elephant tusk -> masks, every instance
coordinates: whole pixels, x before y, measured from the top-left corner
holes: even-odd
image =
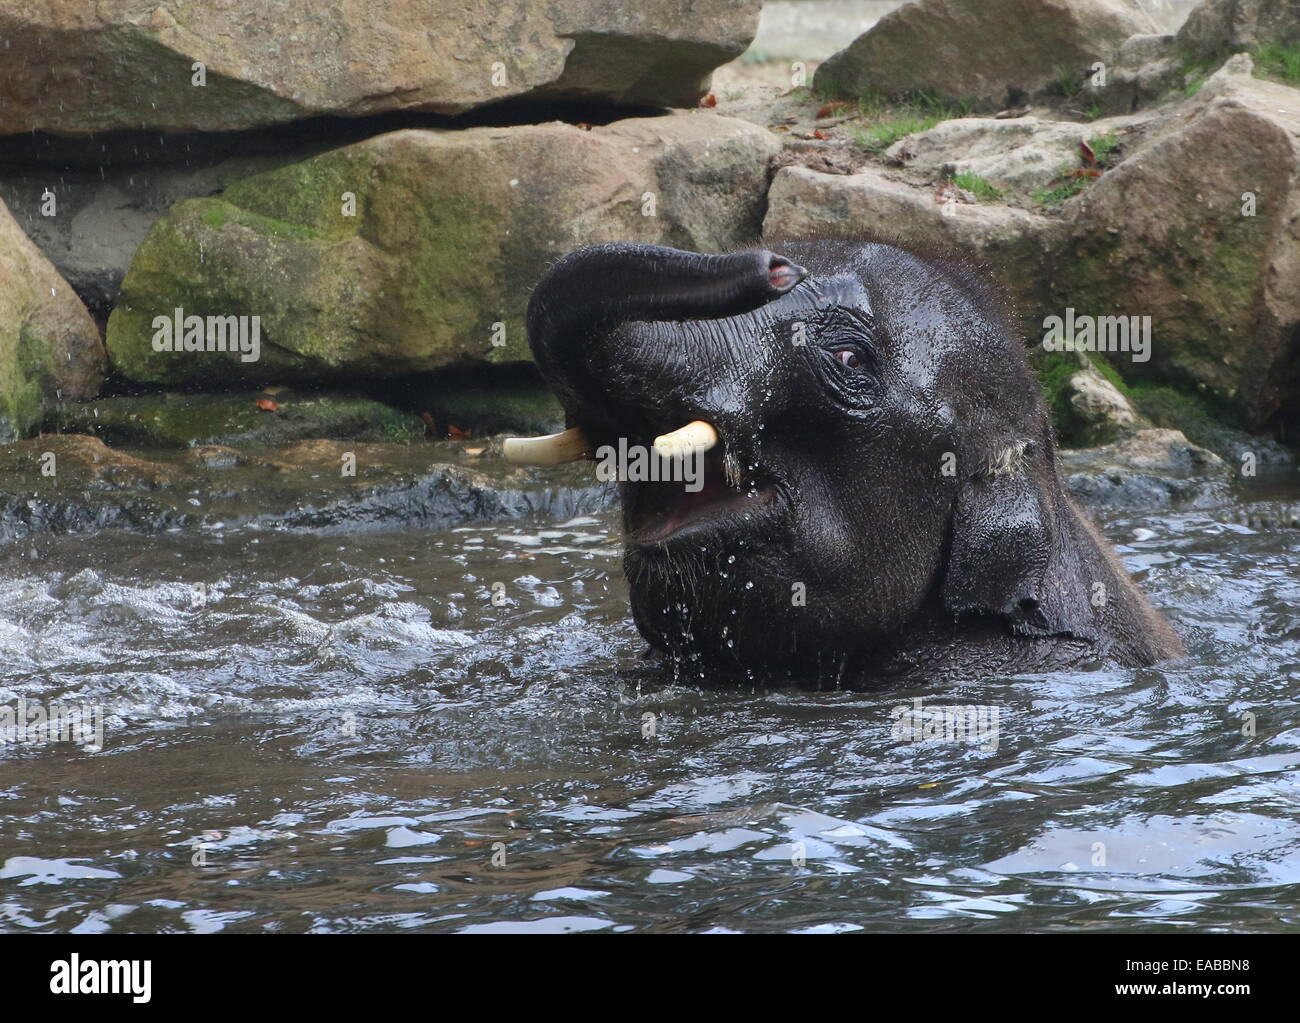
[[[697,452],[702,453],[717,445],[719,439],[716,429],[709,423],[696,420],[679,429],[657,437],[653,443],[654,450],[662,457],[686,456]]]
[[[552,466],[581,460],[591,456],[593,450],[592,446],[580,428],[572,427],[560,433],[536,437],[518,438],[508,438],[503,441],[502,450],[506,460],[517,465],[530,466]]]

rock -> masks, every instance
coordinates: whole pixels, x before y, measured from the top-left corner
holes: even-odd
[[[1054,297],[1044,306],[1060,316],[1069,308],[1090,316],[1150,317],[1152,335],[1148,362],[1118,354],[1116,364],[1126,379],[1172,382],[1236,410],[1247,427],[1261,429],[1286,407],[1300,403],[1300,383],[1294,369],[1300,326],[1300,237],[1295,228],[1300,212],[1300,91],[1251,77],[1245,55],[1232,60],[1143,139],[1141,146],[1066,205],[1069,236],[1047,274]]]
[[[1177,34],[1177,44],[1180,51],[1193,58],[1212,59],[1251,49],[1263,43],[1295,44],[1300,41],[1300,8],[1294,0],[1205,0],[1190,13]]]
[[[1131,36],[1150,29],[1117,0],[920,0],[891,12],[846,48],[825,61],[816,72],[815,85],[819,92],[852,98],[871,93],[892,96],[923,93],[943,99],[970,102],[977,108],[995,110],[1019,104],[1026,97],[1040,97],[1067,81],[1066,91],[1076,91],[1094,62],[1113,63],[1121,44]]]
[[[1232,499],[1231,470],[1218,456],[1189,442],[1178,430],[1144,429],[1116,443],[1094,448],[1060,452],[1058,460],[1068,488],[1077,499],[1092,507],[1131,510],[1146,508],[1169,508],[1202,509],[1229,503]]]
[[[1085,444],[1105,444],[1137,429],[1141,419],[1125,395],[1089,361],[1088,365],[1069,378],[1066,387],[1066,395],[1071,417],[1075,423],[1074,435]]]
[[[244,392],[193,395],[169,393],[103,398],[90,402],[65,405],[46,421],[46,429],[59,433],[90,434],[111,444],[152,448],[181,448],[214,445],[242,448],[276,446],[310,438],[402,443],[425,440],[425,428],[418,416],[357,395],[300,393],[276,387],[276,393]]]
[[[433,0],[339,0],[324,13],[309,0],[282,0],[271,7],[256,0],[178,0],[163,5],[125,0],[48,0],[38,5],[1,0],[0,35],[9,58],[0,65],[0,134],[31,132],[86,134],[131,129],[158,131],[230,131],[324,115],[351,117],[401,110],[454,114],[505,101],[581,100],[634,105],[695,106],[714,68],[742,53],[758,25],[758,4],[752,0],[657,0],[628,7],[591,0],[560,0],[543,4],[511,0],[491,6],[437,3]],[[196,61],[204,65],[204,83],[196,84]]]
[[[539,516],[562,519],[603,509],[615,501],[615,487],[595,481],[589,463],[544,470],[515,468],[501,460],[496,445],[483,458],[469,459],[461,445],[441,444],[412,445],[312,439],[251,454],[213,445],[178,452],[152,451],[148,458],[109,447],[96,437],[48,434],[0,448],[0,542],[41,533],[85,533],[111,528],[149,534],[171,529],[263,528],[347,534],[365,530],[413,527],[444,529],[466,523]]]
[[[522,319],[528,294],[548,262],[582,244],[613,240],[643,241],[720,252],[757,238],[769,163],[780,147],[771,133],[747,123],[694,112],[618,121],[586,131],[563,123],[450,131],[408,130],[390,133],[231,184],[221,196],[181,202],[153,226],[137,253],[108,326],[108,347],[115,369],[136,381],[171,384],[330,380],[395,376],[487,362],[517,362],[529,359]],[[153,350],[155,316],[172,317],[176,307],[195,317],[259,317],[261,336],[257,362],[236,353]]]
[[[814,237],[871,238],[926,252],[953,249],[972,261],[985,263],[1009,287],[1037,277],[1046,254],[1054,248],[1060,221],[1005,206],[937,201],[934,188],[917,188],[872,167],[851,175],[826,175],[801,167],[786,167],[778,171],[769,194],[763,235],[769,239]]]
[[[1079,164],[1080,142],[1099,135],[1128,131],[1147,122],[1145,117],[1117,117],[1084,125],[1029,116],[1010,119],[971,117],[943,121],[934,128],[902,138],[886,151],[886,158],[910,169],[938,177],[972,173],[999,187],[1027,197],[1059,177],[1063,167],[1075,167]]]
[[[96,326],[74,292],[24,234],[5,207],[0,203],[0,442],[8,442],[38,425],[44,408],[58,401],[89,398],[98,392],[106,372],[106,355]]]
[[[139,163],[107,158],[105,165],[88,168],[41,165],[32,160],[0,171],[0,199],[8,205],[15,220],[100,320],[106,319],[119,294],[121,282],[138,247],[155,220],[182,199],[213,194],[235,179],[295,161],[294,157],[254,155],[207,162],[194,155],[179,165],[156,159]],[[43,216],[42,206],[52,196],[57,215]],[[297,160],[316,154],[318,146],[297,156]]]
[[[1089,467],[1099,470],[1141,471],[1183,478],[1229,478],[1231,471],[1227,464],[1214,453],[1191,443],[1179,430],[1151,428],[1138,431],[1120,441],[1099,447],[1071,452],[1067,459],[1072,468]]]

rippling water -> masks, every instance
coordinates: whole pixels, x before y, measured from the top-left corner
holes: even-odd
[[[1253,529],[1201,513],[1109,519],[1103,523],[1131,569],[1186,636],[1192,657],[1177,667],[980,680],[948,689],[863,694],[676,686],[639,660],[643,646],[628,620],[613,517],[342,537],[264,530],[24,539],[0,559],[0,704],[76,702],[105,708],[103,749],[62,742],[0,743],[0,931],[578,931],[1287,930],[1300,922],[1300,531]],[[998,711],[997,744],[903,742],[894,735],[896,709],[920,696],[928,704],[986,705]]]

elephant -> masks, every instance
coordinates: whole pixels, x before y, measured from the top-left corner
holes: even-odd
[[[979,269],[951,256],[920,255],[883,242],[806,240],[723,254],[699,254],[656,245],[614,242],[580,248],[549,266],[531,295],[525,321],[536,365],[564,408],[568,428],[560,435],[507,441],[507,458],[534,465],[587,458],[622,443],[701,460],[703,476],[693,487],[674,479],[620,481],[625,570],[634,622],[653,650],[687,678],[762,677],[854,689],[995,674],[1148,665],[1184,655],[1180,638],[1134,584],[1099,531],[1069,496],[1058,474],[1053,426],[1005,296]]]

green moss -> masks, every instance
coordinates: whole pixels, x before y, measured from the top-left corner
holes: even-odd
[[[1116,164],[1121,144],[1121,138],[1116,133],[1104,133],[1090,138],[1087,143],[1093,154],[1095,163],[1091,165],[1086,163],[1081,152],[1079,167],[1064,166],[1059,169],[1057,176],[1049,186],[1036,190],[1033,195],[1034,202],[1045,208],[1052,208],[1083,191],[1096,179],[1096,175],[1084,171],[1103,172]]]
[[[159,448],[183,448],[207,443],[246,447],[272,446],[317,438],[360,441],[409,443],[424,440],[424,425],[416,415],[361,396],[326,393],[279,392],[272,397],[278,407],[274,410],[259,409],[256,401],[272,396],[253,391],[215,394],[162,393],[103,399],[60,407],[48,417],[44,426],[52,432],[92,434],[110,444]]]
[[[1256,76],[1275,78],[1290,85],[1300,85],[1300,44],[1285,44],[1278,42],[1269,42],[1257,46],[1252,52]]]
[[[1139,412],[1158,427],[1180,430],[1194,444],[1224,453],[1223,438],[1229,434],[1235,434],[1238,419],[1234,412],[1206,393],[1195,395],[1183,390],[1165,385],[1134,385],[1130,392],[1131,399]]]
[[[29,324],[23,323],[8,343],[0,337],[0,441],[8,441],[26,434],[39,423],[42,409],[42,394],[41,381],[50,371],[49,348],[44,338],[37,336]],[[0,330],[8,325],[0,324]]]
[[[1084,177],[1073,176],[1072,169],[1062,169],[1061,174],[1052,186],[1038,189],[1033,193],[1033,198],[1036,203],[1045,208],[1052,208],[1086,189],[1091,179]]]
[[[1114,164],[1117,152],[1121,144],[1121,140],[1118,134],[1112,132],[1094,136],[1089,139],[1088,145],[1093,151],[1097,164],[1103,168],[1109,169]]]
[[[310,235],[354,235],[365,220],[374,170],[371,154],[363,146],[351,146],[243,179],[232,184],[225,190],[224,199],[250,214],[262,216],[279,231],[302,231]],[[345,212],[345,196],[353,196],[350,205],[356,207],[352,213]]]
[[[1035,370],[1058,435],[1065,436],[1069,431],[1070,409],[1067,391],[1069,381],[1081,368],[1076,358],[1068,353],[1050,352],[1038,347],[1031,352],[1031,365]]]
[[[895,98],[888,97],[878,91],[870,90],[857,96],[859,115],[873,122],[862,128],[851,129],[850,134],[857,145],[870,151],[881,151],[905,136],[928,130],[943,121],[965,116],[973,109],[970,101],[948,101],[924,92],[911,93]]]
[[[1002,199],[1003,191],[983,177],[969,172],[964,172],[954,176],[953,183],[958,187],[970,192],[982,201],[996,201]]]
[[[1072,98],[1082,92],[1084,84],[1077,69],[1070,67],[1058,67],[1056,75],[1050,91],[1065,98]]]

